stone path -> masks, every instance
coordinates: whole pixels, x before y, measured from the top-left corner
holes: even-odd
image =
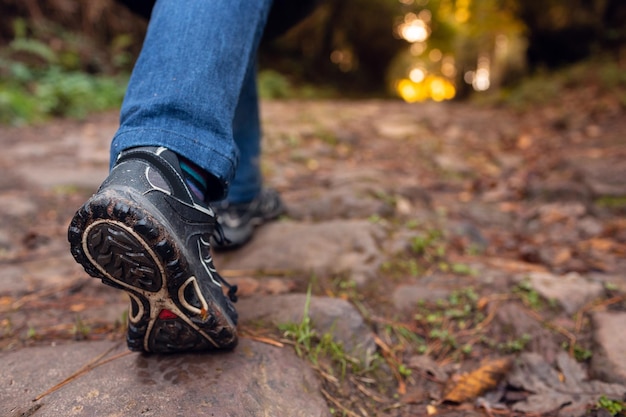
[[[563,128],[553,108],[524,115],[452,104],[408,105],[396,102],[366,101],[362,102],[269,102],[262,104],[266,138],[263,168],[268,182],[280,190],[289,207],[288,216],[259,230],[254,240],[239,251],[216,255],[217,268],[241,287],[242,342],[233,353],[200,355],[149,356],[126,352],[123,344],[126,296],[87,277],[67,252],[66,226],[73,212],[107,175],[109,141],[116,128],[116,114],[97,115],[83,122],[60,121],[34,128],[0,128],[0,336],[0,416],[104,415],[311,416],[356,415],[402,416],[436,414],[480,413],[492,407],[543,414],[582,415],[602,395],[626,394],[626,359],[623,338],[626,315],[626,210],[626,120],[621,109],[582,117]],[[361,367],[379,361],[377,373],[348,372],[348,376],[330,375],[327,365],[298,357],[277,326],[303,322],[305,305],[318,336],[326,335]],[[465,371],[478,368],[481,357],[512,355],[518,358],[516,367],[504,375],[498,397],[492,389],[458,405],[441,402],[449,385]],[[480,338],[469,338],[470,348],[446,346],[436,320],[455,311],[450,302],[477,293],[468,321],[484,313]],[[576,344],[579,363],[564,354],[564,343]],[[549,378],[552,373],[572,376],[563,387]],[[399,328],[411,330],[421,345],[410,344]],[[547,375],[541,384],[528,376],[529,368]],[[434,310],[444,303],[449,309],[437,317]],[[429,320],[423,306],[432,307]],[[309,284],[315,295],[307,299]]]

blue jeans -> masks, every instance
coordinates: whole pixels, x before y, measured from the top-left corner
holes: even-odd
[[[256,54],[273,0],[157,0],[154,6],[143,47],[132,74],[121,110],[120,126],[111,144],[111,158],[112,164],[122,150],[139,146],[164,146],[193,162],[218,179],[223,190],[212,190],[214,198],[224,198],[228,192],[228,200],[232,202],[248,202],[260,192],[262,182],[259,164],[260,148],[260,128],[256,80]]]

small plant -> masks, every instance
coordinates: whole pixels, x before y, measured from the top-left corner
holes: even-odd
[[[484,313],[478,308],[479,296],[471,286],[451,293],[448,297],[432,301],[425,300],[417,305],[417,311],[414,317],[416,328],[427,335],[426,349],[422,351],[427,351],[435,357],[451,355],[455,359],[474,353],[476,345],[480,343],[485,345],[488,343],[474,336],[477,327],[485,318]]]
[[[423,273],[423,269],[420,265],[416,259],[406,259],[399,256],[395,258],[382,263],[380,268],[382,272],[399,278],[408,275],[413,277],[417,277]]]
[[[376,224],[381,222],[382,221],[382,217],[378,214],[373,214],[367,218],[370,223]]]
[[[411,347],[420,352],[424,351],[427,347],[426,342],[423,337],[420,336],[413,331],[406,327],[402,325],[389,325],[385,328],[388,334],[392,334],[396,338],[398,343],[402,346]]]
[[[416,229],[420,224],[420,222],[419,221],[415,219],[411,219],[406,222],[405,227],[410,230]]]
[[[475,275],[476,271],[469,266],[469,265],[461,263],[454,263],[451,265],[451,269],[455,274],[464,275]]]
[[[447,330],[439,329],[433,329],[429,334],[430,338],[441,341],[443,345],[448,347],[455,348],[458,346],[458,343],[455,336]]]
[[[437,257],[441,257],[445,255],[445,247],[443,244],[443,235],[441,231],[435,229],[431,229],[424,234],[421,234],[413,237],[410,241],[410,248],[414,254],[423,256],[427,260],[432,260]]]
[[[467,355],[471,354],[473,350],[473,346],[470,344],[464,344],[461,348],[462,353],[466,355]]]
[[[589,360],[593,355],[592,351],[581,346],[577,344],[574,344],[572,351],[575,359],[579,362],[583,362]],[[570,351],[570,344],[567,342],[563,342],[562,347],[566,350]]]
[[[86,324],[84,322],[79,315],[77,315],[75,321],[74,325],[72,329],[72,334],[76,340],[86,340],[91,332],[91,328]]]
[[[616,416],[616,415],[621,413],[626,410],[626,404],[621,401],[609,399],[609,398],[603,395],[599,399],[597,403],[597,407],[607,410],[612,416]]]
[[[322,360],[326,359],[330,361],[330,366],[326,371],[332,373],[335,368],[343,379],[348,369],[348,365],[352,365],[353,370],[359,368],[361,365],[358,360],[347,355],[341,343],[335,341],[331,331],[319,336],[314,328],[309,313],[311,294],[311,286],[309,286],[306,299],[302,320],[298,323],[291,323],[283,324],[278,326],[283,333],[284,337],[293,341],[294,347],[298,356],[308,359],[312,364],[318,367],[323,366]]]
[[[38,334],[35,328],[31,326],[29,326],[26,337],[28,338],[26,339],[34,339],[38,337]]]
[[[531,336],[527,334],[523,334],[523,335],[515,339],[502,343],[498,344],[498,349],[506,353],[517,353],[523,351],[531,340],[533,340]]]
[[[398,371],[402,376],[407,377],[411,375],[412,373],[411,369],[409,369],[406,365],[402,364],[401,363],[398,367]]]
[[[374,193],[374,197],[383,202],[391,206],[395,206],[397,202],[397,197],[384,191],[377,191],[375,192]]]
[[[262,98],[269,99],[287,98],[288,97],[293,96],[293,87],[287,78],[278,72],[271,70],[265,70],[260,72],[258,78],[259,94]]]
[[[283,336],[294,341],[294,346],[297,354],[301,357],[306,353],[310,352],[315,338],[317,336],[312,324],[309,312],[311,293],[311,286],[308,287],[304,310],[303,317],[300,323],[291,323],[283,324],[278,326],[281,331],[283,331]]]
[[[600,207],[611,209],[622,209],[626,208],[626,196],[606,196],[596,199],[595,202]]]
[[[346,279],[339,277],[332,283],[336,289],[336,293],[339,298],[351,300],[355,300],[359,298],[359,293],[357,289],[357,284],[354,280]]]
[[[543,305],[541,297],[528,280],[523,280],[513,289],[513,293],[519,297],[523,303],[532,309],[536,310],[540,309]]]
[[[118,77],[101,74],[93,74],[80,71],[80,60],[76,51],[58,51],[50,47],[46,42],[28,35],[29,31],[24,20],[17,19],[14,23],[15,37],[8,46],[0,51],[0,123],[17,125],[41,121],[52,116],[64,116],[82,118],[90,112],[114,108],[120,105],[126,88],[127,76]]]

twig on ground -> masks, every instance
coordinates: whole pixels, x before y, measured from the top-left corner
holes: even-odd
[[[622,294],[600,302],[593,302],[589,303],[581,308],[576,314],[576,319],[575,332],[580,333],[582,329],[584,315],[588,313],[597,309],[604,308],[608,307],[610,305],[621,302],[626,300],[626,294]]]
[[[528,308],[524,308],[525,313],[530,316],[536,320],[543,325],[548,327],[552,329],[566,337],[568,341],[570,348],[569,354],[573,357],[573,349],[576,344],[577,338],[575,334],[561,326],[557,325],[546,320],[542,317],[536,312]]]
[[[245,338],[277,347],[282,348],[286,345],[280,341],[276,340],[272,338],[256,334],[251,330],[247,328],[243,327],[240,331],[240,337]]]
[[[406,384],[399,372],[398,369],[401,363],[398,360],[390,347],[381,339],[376,335],[374,335],[374,339],[376,344],[381,348],[384,357],[387,361],[390,366],[392,372],[398,383],[398,393],[403,396],[406,392]]]
[[[115,355],[102,361],[101,360],[114,350],[120,346],[116,344],[86,364],[67,378],[55,385],[43,393],[36,396],[33,400],[33,403],[52,393],[90,371],[98,367],[133,353],[130,351],[125,351]]]
[[[329,373],[325,371],[318,365],[312,365],[312,368],[322,376],[327,382],[332,383],[335,387],[339,387],[340,386],[340,382],[336,377]]]
[[[350,410],[344,406],[335,398],[332,395],[322,388],[321,387],[321,392],[326,399],[341,410],[344,414],[350,417],[362,417],[355,413]]]
[[[28,294],[20,298],[12,303],[6,307],[0,309],[0,313],[17,310],[28,302],[52,295],[56,293],[71,289],[86,282],[83,278],[77,279],[69,283],[64,284],[50,288],[45,288],[36,292]]]
[[[384,398],[373,392],[369,389],[363,385],[353,376],[351,376],[350,379],[352,382],[357,388],[360,391],[369,398],[379,403],[387,403],[390,401],[386,398]]]

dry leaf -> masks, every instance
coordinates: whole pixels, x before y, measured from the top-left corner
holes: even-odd
[[[553,263],[555,265],[562,265],[572,259],[572,253],[570,249],[568,248],[560,248],[554,256]]]
[[[11,305],[14,301],[14,298],[9,296],[2,296],[4,297],[0,297],[0,306],[7,306]]]
[[[596,380],[589,380],[586,369],[574,359],[568,356],[567,352],[562,352],[557,355],[556,362],[559,369],[557,370],[540,355],[536,353],[527,352],[520,355],[516,360],[514,368],[507,377],[507,383],[512,387],[531,394],[526,398],[512,405],[512,410],[532,414],[543,414],[559,409],[559,415],[566,416],[585,416],[588,404],[596,403],[602,395],[619,398],[623,397],[626,392],[626,387],[619,384],[608,383]]]
[[[75,312],[80,312],[85,310],[86,308],[87,307],[85,303],[78,303],[70,306],[70,311]]]
[[[467,374],[461,375],[455,382],[453,386],[448,389],[443,400],[456,403],[462,403],[474,399],[486,391],[495,388],[499,382],[506,374],[509,370],[512,363],[508,357],[486,361],[477,369]]]
[[[533,138],[529,135],[524,134],[519,137],[516,144],[519,149],[524,150],[528,149],[529,148],[533,145]]]

